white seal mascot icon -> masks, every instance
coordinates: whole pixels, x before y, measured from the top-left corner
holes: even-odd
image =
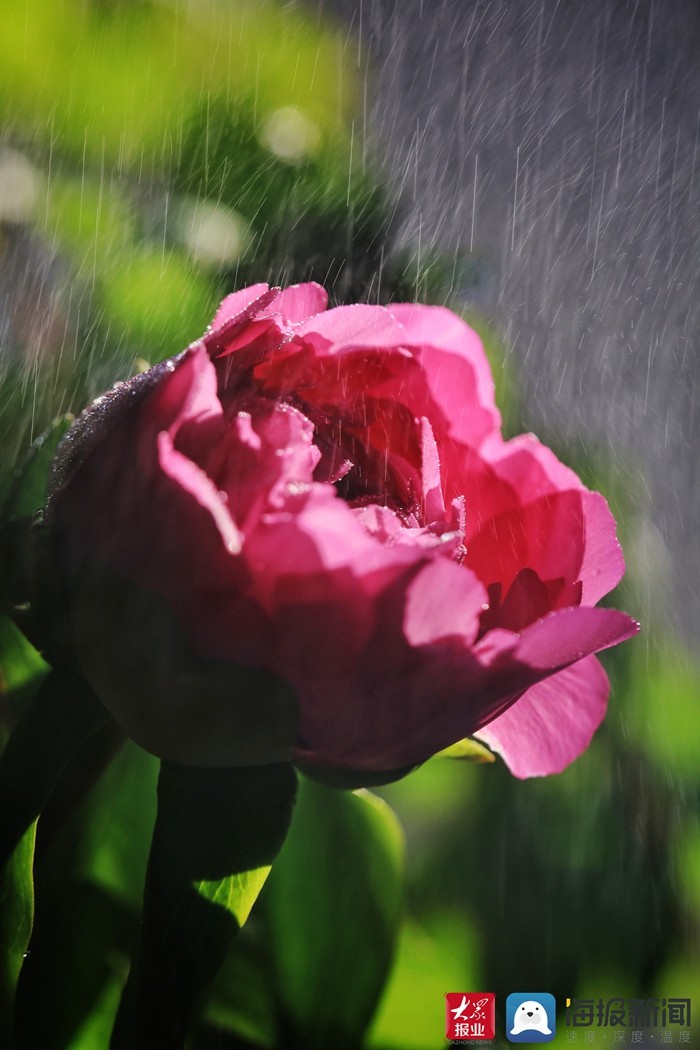
[[[537,1031],[547,1035],[551,1034],[546,1009],[537,1001],[528,1000],[520,1004],[515,1012],[513,1028],[509,1034],[516,1035],[528,1030]]]

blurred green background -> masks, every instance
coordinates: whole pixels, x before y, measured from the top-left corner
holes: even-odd
[[[253,280],[322,282],[335,302],[419,298],[466,310],[491,356],[507,433],[518,433],[517,376],[507,367],[498,332],[454,293],[468,289],[473,259],[417,258],[395,251],[388,234],[395,201],[379,177],[359,120],[364,90],[347,36],[294,3],[154,0],[30,0],[0,5],[0,489],[7,494],[26,448],[60,412],[76,412],[111,383],[177,351],[201,333],[222,295]],[[613,682],[610,715],[588,752],[562,776],[519,782],[501,765],[434,759],[404,781],[378,791],[399,817],[406,843],[385,804],[305,785],[292,834],[255,910],[206,1000],[191,1046],[196,1048],[369,1046],[377,1050],[430,1050],[444,1045],[444,992],[466,990],[510,991],[540,989],[558,997],[691,997],[700,1011],[700,668],[679,639],[654,618],[652,598],[664,566],[643,524],[633,516],[630,477],[611,472],[604,455],[541,433],[591,486],[603,489],[618,520],[630,571],[613,604],[644,617],[642,636],[603,658]],[[60,796],[41,819],[36,842],[36,928],[18,985],[20,1046],[77,1050],[106,1048],[135,932],[155,803],[156,760],[128,744],[74,813]],[[4,734],[15,723],[46,668],[7,618],[0,623],[0,718]],[[0,934],[11,927],[6,885]],[[556,1045],[568,1043],[561,1016]],[[370,1020],[386,973],[389,981]]]

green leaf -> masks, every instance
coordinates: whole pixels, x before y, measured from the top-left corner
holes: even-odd
[[[99,998],[79,1030],[73,1037],[70,1044],[70,1050],[95,1050],[109,1045],[110,1035],[121,996],[123,983],[118,974],[114,974],[103,987]]]
[[[281,1030],[277,1045],[315,1050],[357,1048],[371,1018],[390,969],[401,911],[403,860],[403,842],[400,827],[388,805],[366,791],[345,794],[303,780],[299,804],[290,835],[273,870],[264,895],[271,958],[279,1004]]]
[[[4,868],[0,865],[0,1046],[10,1048],[14,1045],[13,1020],[15,989],[31,933],[34,909],[33,877],[32,873],[36,825],[31,819],[13,849],[8,848],[9,856]],[[20,716],[24,700],[31,694],[41,676],[46,673],[48,667],[7,616],[0,615],[0,743],[4,743],[6,737]],[[0,800],[0,808],[8,805],[4,800]]]
[[[51,425],[32,445],[23,466],[17,471],[15,482],[11,489],[4,511],[7,519],[30,518],[44,506],[46,500],[47,484],[50,469],[57,447],[73,421],[73,415],[67,414],[57,418]]]
[[[49,671],[49,666],[7,615],[0,613],[0,743],[4,744],[4,740],[18,720],[31,697],[36,691],[41,679]]]
[[[36,818],[41,814],[37,859],[53,834],[112,757],[121,735],[87,686],[79,678],[54,671],[47,675],[37,692],[34,685],[47,666],[9,621],[2,622],[3,666],[9,688],[5,705],[8,727],[17,719],[17,696],[34,690],[34,695],[15,727],[0,760],[0,853],[9,859],[0,880],[0,1046],[10,1046],[12,1003],[21,967],[22,973],[16,1010],[19,1045],[57,1046],[60,1032],[81,1020],[80,1009],[89,997],[82,994],[83,985],[103,978],[98,956],[87,960],[100,927],[93,913],[87,915],[83,928],[79,928],[80,911],[91,902],[90,887],[81,886],[73,899],[62,885],[49,916],[40,896],[37,905],[39,936],[56,920],[59,925],[59,936],[43,936],[44,949],[50,941],[57,957],[46,981],[46,952],[38,945],[32,928],[34,915],[33,870]],[[30,993],[28,1006],[22,1010],[22,990],[29,976]],[[25,1038],[28,1027],[40,1037],[27,1043]],[[31,956],[22,965],[31,933]],[[35,1009],[41,999],[44,1010]],[[121,918],[115,927],[124,928]],[[72,965],[77,958],[83,966]]]
[[[42,577],[47,577],[51,594],[50,605],[55,605],[56,589],[50,554],[48,562],[45,531],[39,527],[38,513],[45,506],[50,469],[58,446],[72,422],[73,416],[65,415],[55,419],[50,428],[33,443],[23,464],[16,472],[0,514],[0,610],[8,612],[34,644],[44,650],[46,641],[37,625],[37,610],[33,608],[37,596],[37,585],[46,590],[46,582]]]
[[[104,735],[100,732],[92,737],[63,772],[39,821],[35,867],[37,889],[35,926],[19,986],[16,1019],[19,1046],[93,1050],[107,1048],[138,927],[148,853],[155,817],[158,761],[128,741],[96,785],[78,806],[66,806],[66,795],[74,795],[75,781],[99,759]]]
[[[469,761],[479,763],[493,763],[495,760],[495,755],[486,746],[471,738],[465,738],[438,752],[435,757],[448,758]]]
[[[478,987],[482,978],[477,967],[470,968],[464,961],[478,956],[478,946],[474,932],[464,917],[448,911],[437,928],[427,928],[412,920],[405,922],[402,928],[394,967],[379,1009],[371,1027],[367,1043],[372,1049],[433,1050],[439,1046],[444,1029],[445,1005],[444,995],[446,991]]]
[[[206,996],[205,1023],[266,1048],[274,1048],[276,1036],[276,1012],[274,1008],[274,991],[271,986],[264,927],[261,923],[259,912],[255,912],[251,920],[234,941],[223,965]],[[263,899],[259,902],[262,910]]]
[[[42,811],[63,771],[84,742],[109,722],[109,716],[87,684],[75,675],[54,670],[46,678],[10,737],[0,759],[0,865],[7,860],[23,836]]]
[[[122,749],[101,778],[78,815],[80,824],[75,860],[75,877],[94,883],[134,910],[140,911],[143,899],[144,882],[156,813],[156,796],[159,768],[158,760],[127,739]]]
[[[31,934],[34,908],[33,877],[32,870],[36,827],[33,823],[20,840],[8,862],[0,873],[0,1045],[8,1050],[14,1046],[14,999],[17,982]]]
[[[28,955],[23,968],[16,997],[16,1031],[18,1047],[33,1047],[57,1050],[69,1047],[74,1050],[76,1034],[111,1007],[110,1029],[116,1013],[117,1003],[108,991],[116,981],[120,991],[124,982],[131,940],[137,927],[137,916],[100,887],[64,876],[59,857],[57,874],[55,856],[43,857],[40,827],[37,845],[37,879],[36,918]],[[108,1037],[91,1045],[102,1050],[108,1045]]]
[[[211,982],[223,961],[233,936],[245,921],[287,833],[296,790],[296,776],[290,763],[233,769],[191,768],[163,762],[158,789],[158,810],[146,881],[140,940],[120,1008],[112,1040],[113,1050],[130,1050],[137,1046],[182,1046],[202,989]]]

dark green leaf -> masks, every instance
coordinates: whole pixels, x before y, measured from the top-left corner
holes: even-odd
[[[0,523],[0,612],[6,612],[33,646],[45,656],[49,663],[76,666],[72,653],[72,642],[64,607],[64,593],[59,579],[52,534],[39,514],[32,518],[20,518]]]
[[[54,670],[49,674],[11,735],[0,759],[0,865],[7,860],[22,837],[40,814],[62,772],[81,745],[109,721],[109,716],[85,682],[76,676]]]
[[[0,1046],[9,1050],[14,1046],[14,993],[31,934],[34,906],[32,866],[34,853],[35,827],[33,823],[22,837],[4,869],[0,869]]]
[[[252,1042],[257,1046],[271,1048],[275,1046],[277,1016],[274,1006],[274,990],[271,985],[264,928],[256,911],[233,943],[224,963],[207,994],[205,1020],[208,1024]]]
[[[4,510],[5,516],[10,519],[23,518],[30,518],[43,507],[46,500],[48,474],[57,448],[73,421],[72,415],[64,415],[57,418],[48,430],[33,443],[24,464],[18,471]]]
[[[122,750],[101,778],[81,812],[76,815],[80,823],[74,866],[76,877],[99,885],[125,904],[140,911],[143,899],[144,881],[156,813],[156,796],[159,766],[157,759],[127,740]]]
[[[48,644],[34,603],[39,597],[39,605],[49,603],[51,620],[56,617],[57,597],[51,553],[47,559],[45,531],[37,527],[39,514],[46,502],[49,473],[57,448],[73,421],[73,416],[65,415],[56,419],[48,430],[37,439],[31,447],[22,467],[17,470],[0,515],[0,610],[7,611],[35,645],[44,651]],[[48,588],[49,594],[40,596],[37,587],[43,592]]]
[[[307,1050],[347,1050],[358,1047],[375,1008],[391,965],[401,910],[403,854],[401,829],[387,804],[366,792],[343,793],[304,781],[297,813],[288,839],[273,870],[264,898],[276,992],[280,999],[281,1027],[279,1045]]]
[[[59,780],[38,823],[35,875],[37,891],[35,928],[19,985],[17,1016],[19,1045],[47,1050],[106,1050],[128,968],[129,953],[138,927],[146,865],[155,816],[158,761],[128,741],[81,805],[66,807],[67,800],[99,761],[104,741],[101,729],[80,749]]]
[[[296,790],[296,776],[290,763],[235,769],[206,769],[185,767],[163,762],[158,789],[158,811],[147,875],[140,940],[115,1027],[112,1044],[115,1049],[182,1047],[201,990],[211,982],[223,962],[232,937],[245,921],[287,833]]]
[[[84,1028],[94,1027],[93,1014],[101,1015],[110,1004],[112,1024],[117,1005],[112,989],[116,981],[119,992],[123,985],[131,940],[137,925],[137,915],[127,909],[111,895],[93,884],[60,877],[54,883],[54,872],[43,870],[37,859],[37,891],[35,927],[17,992],[16,1025],[18,1047],[46,1050],[64,1050],[81,1044],[77,1037]],[[108,1038],[92,1044],[91,1050],[103,1050],[108,1044]]]
[[[37,651],[19,630],[8,616],[0,613],[0,743],[4,743],[4,740],[18,720],[21,713],[36,690],[41,679],[49,670],[48,665]]]

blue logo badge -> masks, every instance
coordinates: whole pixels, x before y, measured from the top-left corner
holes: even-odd
[[[508,1040],[513,1043],[540,1043],[551,1042],[556,1036],[556,1005],[554,997],[549,993],[510,993],[506,1001],[506,1032]]]

